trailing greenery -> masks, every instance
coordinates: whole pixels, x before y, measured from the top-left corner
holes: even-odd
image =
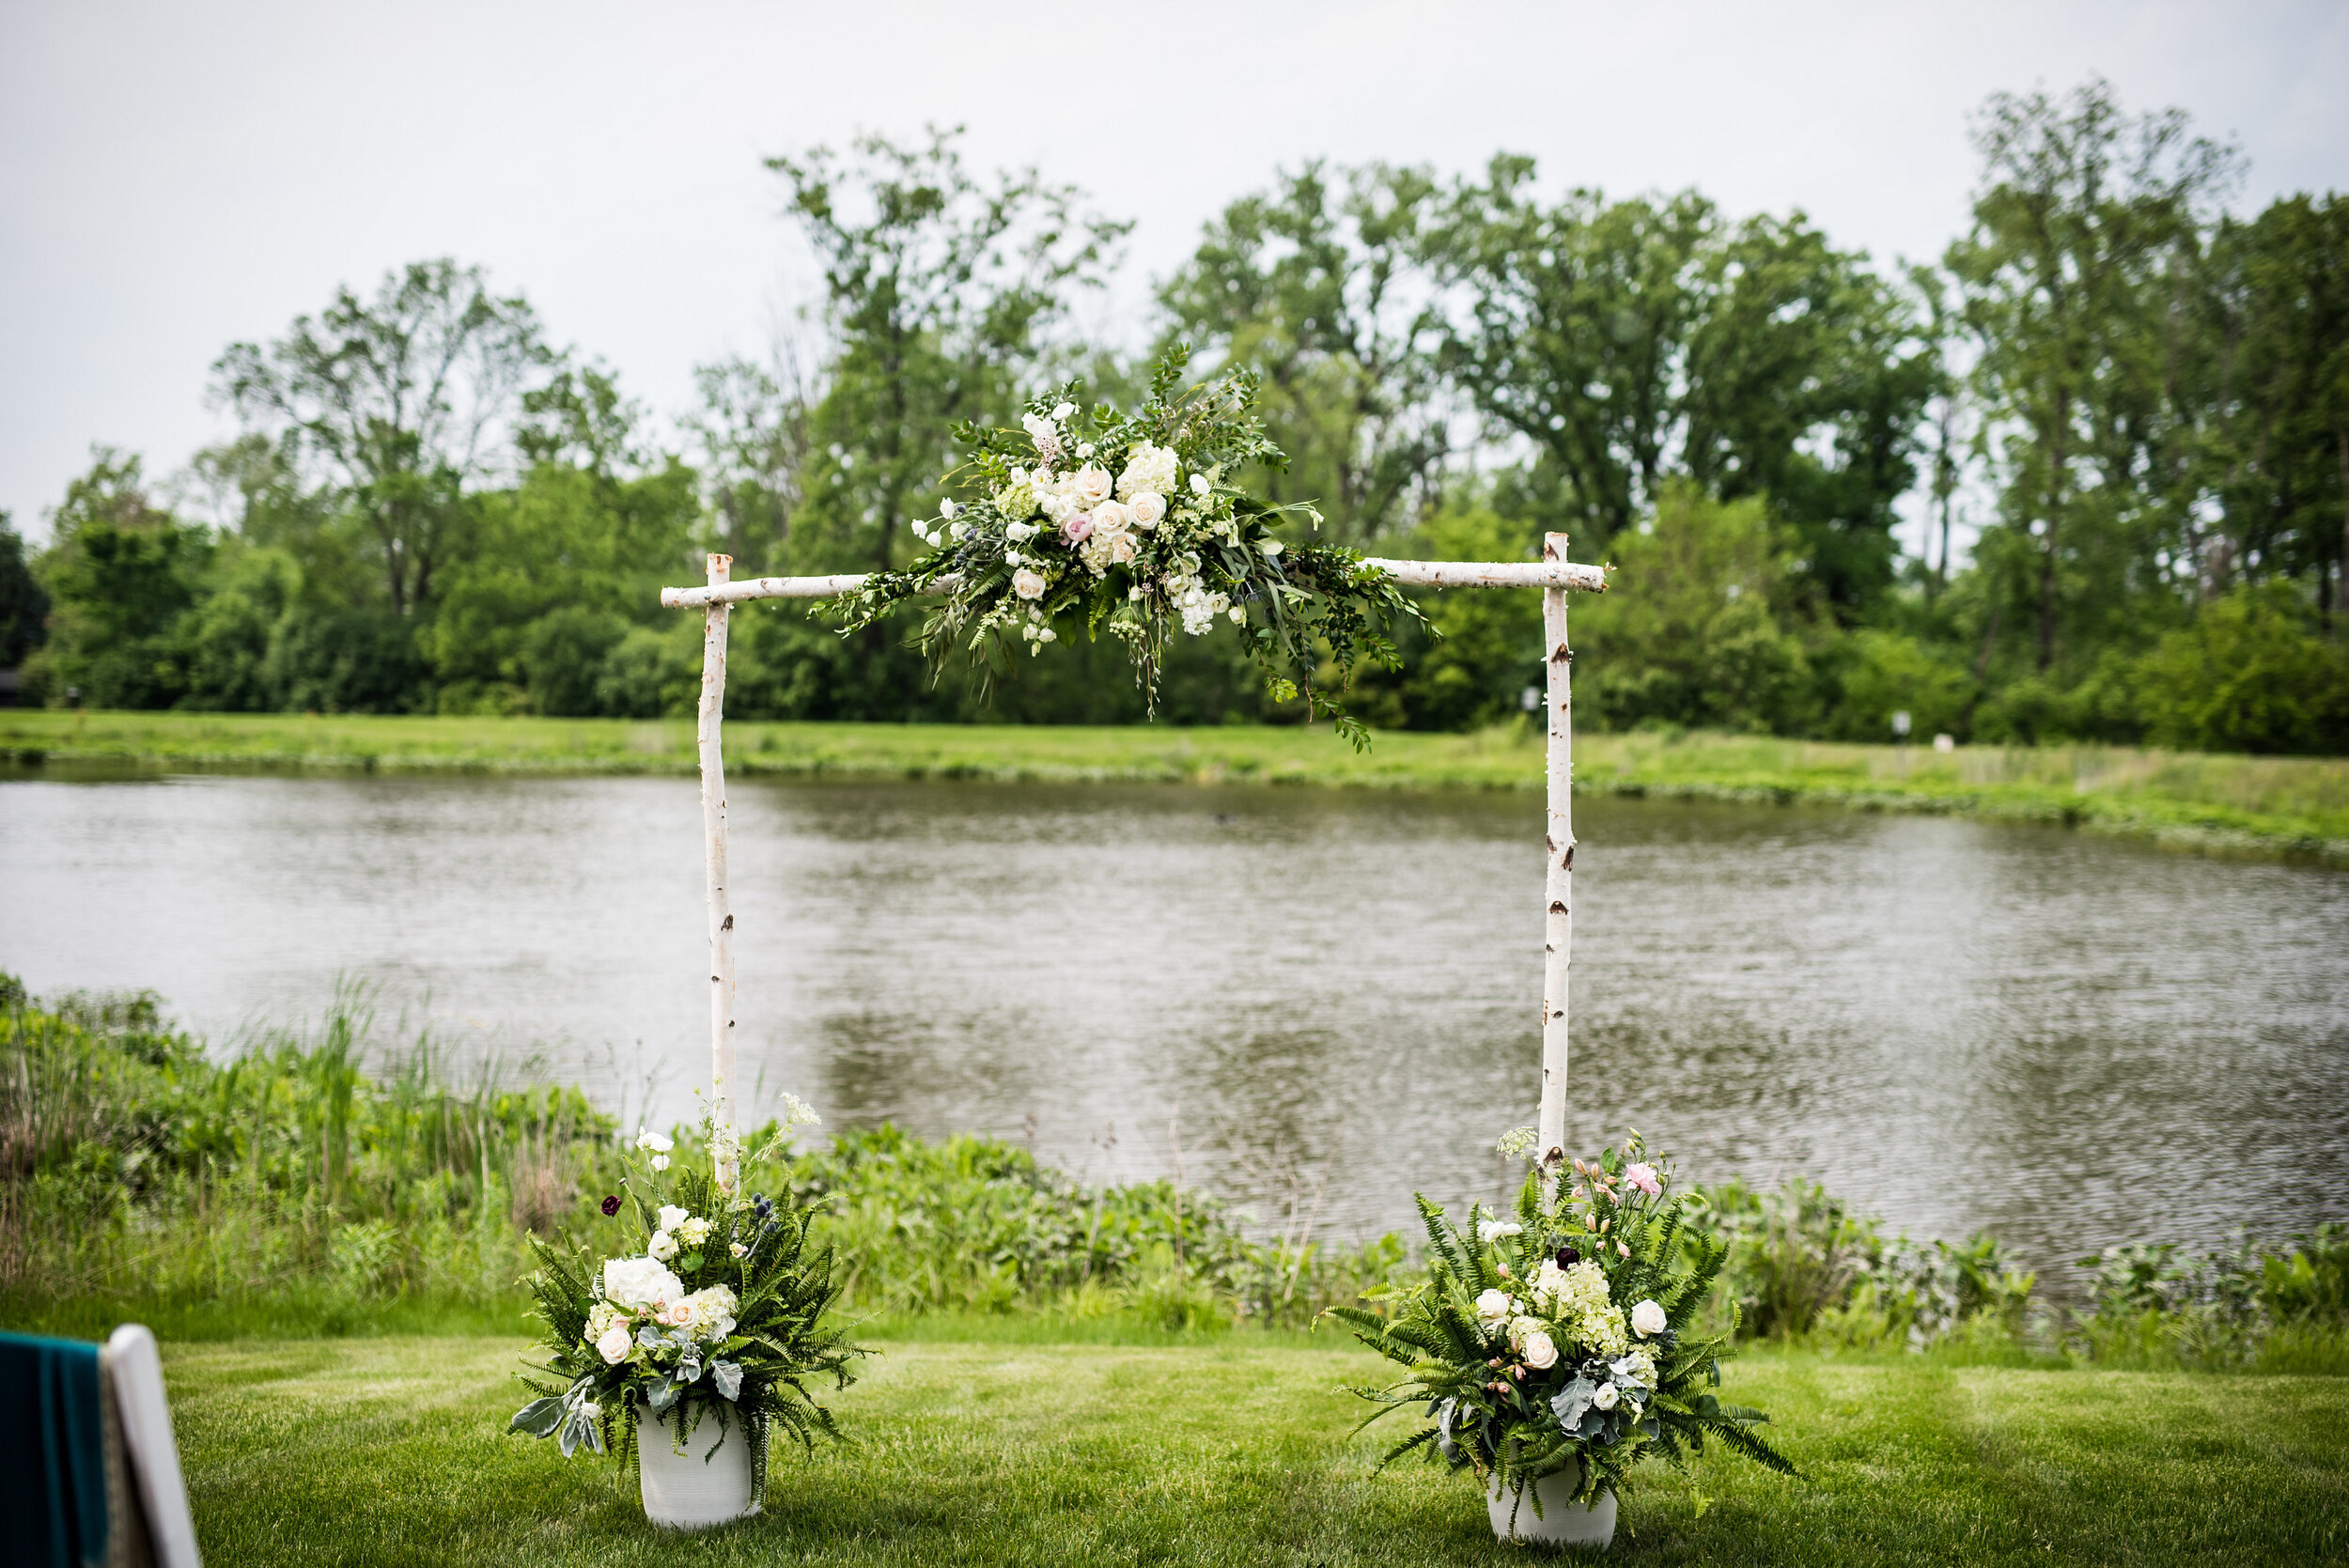
[[[1130,416],[1103,402],[1088,413],[1078,408],[1082,384],[1074,380],[1029,400],[1019,431],[963,424],[955,432],[972,457],[957,475],[965,499],[942,501],[940,519],[912,524],[930,552],[901,570],[882,572],[832,608],[851,633],[917,598],[944,597],[924,619],[918,641],[934,668],[977,650],[991,675],[1007,673],[1019,647],[1035,656],[1066,627],[1126,643],[1150,715],[1156,714],[1162,670],[1175,624],[1194,638],[1227,621],[1241,629],[1274,703],[1303,694],[1308,722],[1319,707],[1360,751],[1367,731],[1314,683],[1316,659],[1325,654],[1338,688],[1350,684],[1358,660],[1395,666],[1388,623],[1421,616],[1416,605],[1357,551],[1311,543],[1288,548],[1273,528],[1291,516],[1318,530],[1321,517],[1309,503],[1272,506],[1233,481],[1236,472],[1287,462],[1254,416],[1258,378],[1240,370],[1206,388],[1182,387],[1190,349],[1180,345],[1164,352],[1151,373],[1147,401]]]
[[[882,1343],[844,1410],[859,1443],[772,1466],[761,1515],[696,1535],[692,1560],[723,1568],[786,1561],[898,1568],[1127,1564],[1373,1568],[1397,1563],[1524,1564],[1524,1548],[1497,1542],[1475,1498],[1440,1467],[1398,1465],[1375,1475],[1372,1434],[1347,1441],[1351,1385],[1386,1364],[1327,1331],[1316,1347],[1252,1340],[1165,1347],[1039,1344],[1011,1319],[1005,1343]],[[2121,1561],[2143,1565],[2336,1561],[2349,1546],[2349,1379],[2074,1372],[1866,1362],[1764,1349],[1731,1363],[1722,1394],[1774,1412],[1802,1479],[1790,1480],[1718,1451],[1680,1470],[1657,1466],[1624,1499],[1613,1554],[1642,1561],[1846,1568],[1889,1563],[1994,1565]],[[164,1345],[175,1423],[206,1560],[269,1568],[330,1560],[356,1567],[491,1561],[521,1568],[675,1564],[677,1537],[646,1528],[632,1484],[603,1467],[561,1464],[481,1417],[507,1398],[520,1336]]]
[[[1511,1222],[1477,1215],[1471,1232],[1448,1221],[1441,1207],[1419,1197],[1428,1245],[1424,1283],[1382,1295],[1385,1315],[1343,1306],[1329,1312],[1373,1349],[1408,1370],[1397,1383],[1356,1390],[1380,1407],[1369,1420],[1416,1406],[1431,1421],[1393,1445],[1381,1465],[1413,1452],[1455,1470],[1471,1470],[1483,1489],[1540,1513],[1534,1483],[1552,1474],[1570,1473],[1578,1503],[1620,1490],[1633,1467],[1653,1455],[1677,1467],[1703,1452],[1707,1438],[1789,1476],[1795,1467],[1755,1429],[1768,1418],[1718,1395],[1729,1334],[1704,1335],[1697,1328],[1730,1248],[1687,1229],[1703,1200],[1672,1193],[1670,1165],[1650,1163],[1638,1134],[1587,1164],[1528,1172]]]

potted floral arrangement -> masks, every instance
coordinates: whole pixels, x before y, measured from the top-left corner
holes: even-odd
[[[1381,1406],[1363,1424],[1402,1407],[1419,1406],[1427,1423],[1383,1456],[1383,1465],[1414,1452],[1455,1470],[1472,1470],[1485,1488],[1492,1525],[1500,1538],[1601,1545],[1612,1539],[1618,1490],[1633,1467],[1653,1456],[1678,1465],[1710,1437],[1776,1471],[1793,1474],[1793,1466],[1754,1430],[1766,1417],[1717,1397],[1727,1335],[1704,1336],[1693,1328],[1729,1250],[1687,1228],[1700,1197],[1672,1194],[1669,1162],[1649,1159],[1636,1131],[1623,1145],[1563,1172],[1529,1173],[1511,1219],[1474,1210],[1472,1232],[1449,1223],[1441,1208],[1420,1197],[1429,1247],[1427,1281],[1414,1288],[1372,1293],[1388,1313],[1346,1306],[1329,1311],[1373,1348],[1409,1370],[1396,1384],[1355,1391]],[[1534,1141],[1530,1128],[1502,1139],[1502,1152],[1521,1155]]]
[[[745,1170],[779,1149],[793,1122],[810,1119],[794,1101],[794,1118],[749,1150],[706,1122],[704,1144],[714,1159],[669,1176],[671,1139],[641,1132],[618,1193],[602,1200],[601,1214],[617,1222],[627,1240],[602,1257],[566,1234],[560,1246],[533,1242],[540,1266],[530,1281],[548,1356],[524,1381],[537,1396],[512,1418],[508,1430],[556,1440],[566,1458],[582,1449],[636,1461],[646,1514],[656,1524],[692,1529],[757,1512],[764,1487],[770,1437],[777,1429],[810,1449],[817,1436],[838,1438],[833,1418],[810,1391],[811,1381],[829,1376],[836,1389],[852,1381],[848,1363],[863,1353],[823,1321],[839,1295],[829,1249],[809,1249],[811,1208],[722,1186],[717,1170]]]
[[[1189,349],[1176,347],[1158,362],[1146,403],[1138,412],[1080,406],[1077,381],[1028,401],[1019,430],[963,425],[955,432],[972,456],[946,483],[961,495],[942,502],[940,517],[911,522],[927,551],[902,570],[875,574],[833,608],[849,632],[869,625],[909,598],[941,599],[915,639],[936,663],[958,649],[980,652],[990,674],[1002,674],[1019,648],[1034,656],[1070,629],[1123,640],[1153,711],[1162,658],[1174,630],[1202,636],[1221,621],[1237,625],[1276,701],[1304,694],[1309,721],[1317,707],[1360,749],[1368,733],[1312,684],[1324,659],[1342,684],[1360,660],[1397,662],[1386,628],[1397,617],[1424,618],[1387,572],[1342,547],[1284,541],[1273,530],[1287,518],[1317,528],[1320,515],[1310,505],[1270,505],[1237,481],[1250,467],[1284,468],[1286,459],[1253,415],[1258,385],[1252,372],[1237,371],[1207,386],[1182,386]]]

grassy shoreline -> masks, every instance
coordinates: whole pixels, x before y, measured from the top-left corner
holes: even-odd
[[[1183,1347],[887,1342],[847,1392],[826,1396],[855,1442],[808,1458],[778,1452],[760,1516],[692,1538],[696,1563],[993,1564],[1524,1562],[1525,1552],[1495,1544],[1471,1483],[1414,1462],[1373,1475],[1375,1455],[1405,1429],[1346,1436],[1364,1407],[1343,1389],[1378,1376],[1378,1362],[1340,1340],[1312,1348],[1235,1342]],[[1767,1409],[1804,1478],[1788,1481],[1716,1452],[1681,1473],[1652,1466],[1626,1498],[1612,1557],[1673,1563],[2315,1561],[2349,1541],[2349,1379],[1856,1364],[1813,1355],[1766,1353],[1731,1362],[1723,1393]],[[515,1337],[167,1345],[166,1373],[202,1549],[217,1562],[667,1564],[682,1543],[646,1525],[630,1475],[503,1432],[527,1343]]]
[[[2152,838],[2176,846],[2274,854],[2349,866],[2349,759],[2229,756],[2100,747],[1965,747],[1952,751],[1696,733],[1577,736],[1576,787],[1584,793],[1823,804],[1849,809],[1956,814],[2065,825]],[[1539,789],[1542,776],[1538,737],[1521,726],[1464,735],[1382,733],[1369,754],[1357,755],[1325,730],[1290,727],[1057,727],[738,722],[728,725],[730,769],[739,775],[1291,784],[1359,787]],[[691,721],[129,713],[0,710],[0,762],[18,776],[54,763],[163,770],[201,768],[575,774],[691,774],[696,767]]]

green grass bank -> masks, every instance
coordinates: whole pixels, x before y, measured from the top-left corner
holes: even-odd
[[[1519,1564],[1527,1553],[1495,1544],[1470,1484],[1414,1462],[1374,1476],[1379,1432],[1347,1438],[1362,1406],[1342,1389],[1377,1375],[1378,1362],[1333,1339],[1328,1346],[1267,1345],[1244,1335],[1184,1347],[890,1342],[834,1405],[856,1442],[807,1460],[778,1451],[761,1516],[683,1541],[646,1525],[630,1472],[503,1433],[525,1342],[505,1337],[176,1345],[166,1350],[167,1375],[203,1552],[214,1562],[557,1565],[804,1561],[830,1564]],[[1612,1561],[1716,1564],[2314,1562],[2349,1550],[2349,1380],[1843,1362],[1812,1354],[1760,1354],[1731,1362],[1723,1393],[1768,1409],[1805,1478],[1789,1482],[1717,1452],[1681,1473],[1653,1468],[1625,1499]]]
[[[2155,838],[2176,846],[2279,853],[2349,865],[2349,759],[2258,757],[2096,747],[1963,747],[1952,752],[1702,733],[1577,736],[1576,780],[1580,792],[1818,803],[1861,809],[1956,813],[2071,825]],[[1233,726],[1199,728],[908,725],[741,722],[728,725],[729,767],[738,773],[796,776],[1280,784],[1356,786],[1538,789],[1542,783],[1539,737],[1521,725],[1465,735],[1385,732],[1367,754],[1357,754],[1322,728]],[[163,768],[228,768],[573,773],[691,773],[696,766],[690,721],[128,713],[0,710],[0,758],[16,769],[63,763]]]

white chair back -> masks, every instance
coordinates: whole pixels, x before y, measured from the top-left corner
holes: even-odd
[[[101,1353],[111,1389],[137,1500],[156,1568],[202,1568],[154,1336],[145,1326],[131,1324],[117,1328]]]

